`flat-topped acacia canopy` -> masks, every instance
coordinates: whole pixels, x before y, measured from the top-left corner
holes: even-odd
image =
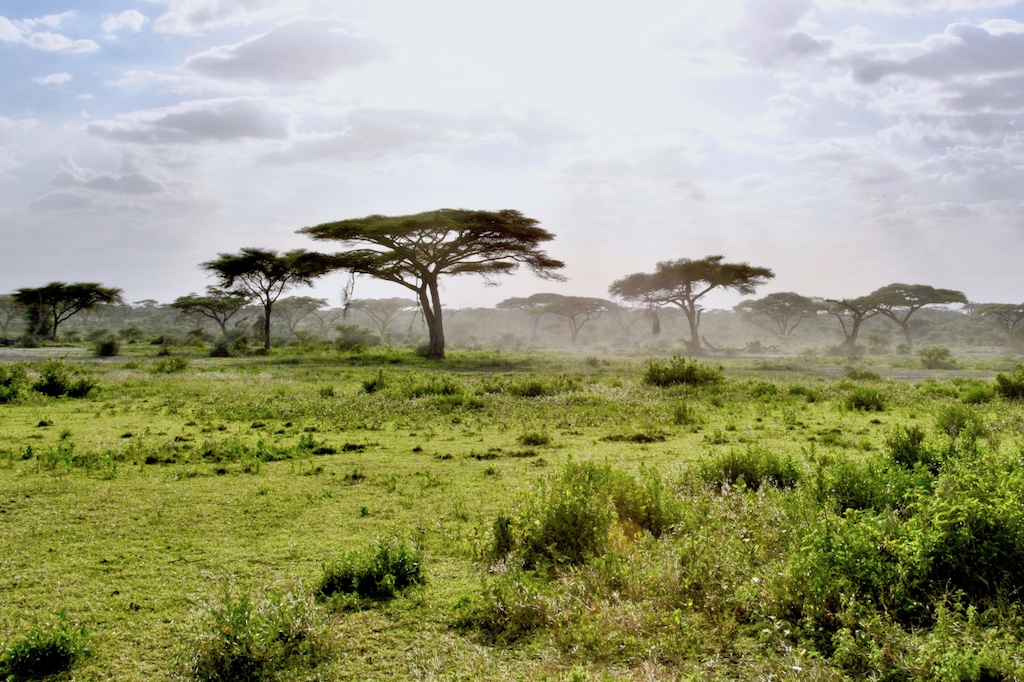
[[[429,358],[444,358],[444,337],[438,280],[441,275],[478,274],[488,279],[513,271],[523,264],[542,279],[564,280],[555,270],[565,267],[564,263],[548,256],[538,245],[555,238],[553,234],[538,226],[539,222],[515,210],[485,211],[458,209],[441,209],[404,216],[376,215],[327,223],[297,230],[317,240],[341,242],[351,249],[331,255],[337,268],[396,283],[415,292],[430,333]]]

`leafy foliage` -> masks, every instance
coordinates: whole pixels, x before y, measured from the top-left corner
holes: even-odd
[[[38,366],[39,377],[32,385],[33,390],[51,397],[83,398],[89,395],[98,385],[94,379],[80,375],[69,363],[60,359],[46,360]]]
[[[381,538],[374,547],[349,552],[324,568],[324,573],[316,590],[317,594],[325,599],[338,595],[349,595],[377,601],[393,599],[404,589],[422,583],[424,579],[422,568],[423,552],[403,540]]]
[[[644,383],[660,387],[665,387],[682,384],[687,385],[700,385],[714,383],[721,381],[722,375],[721,369],[713,367],[692,358],[677,355],[664,362],[653,360],[649,361],[644,368],[642,379]]]
[[[90,653],[87,647],[88,637],[86,630],[72,623],[63,612],[58,612],[52,622],[43,623],[12,643],[8,643],[0,652],[0,677],[11,682],[18,682],[30,680],[40,680],[67,671],[81,657]]]
[[[706,483],[718,486],[727,485],[733,486],[740,482],[752,489],[759,489],[763,484],[781,488],[790,488],[796,485],[802,474],[793,459],[782,457],[772,451],[762,447],[748,446],[744,451],[731,449],[727,452],[706,458],[698,464],[698,476]]]

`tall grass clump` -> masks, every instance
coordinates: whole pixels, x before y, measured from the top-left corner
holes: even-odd
[[[94,347],[94,354],[98,357],[114,357],[119,355],[121,349],[120,344],[116,338],[111,336],[97,342]]]
[[[402,540],[381,538],[374,546],[349,552],[324,567],[324,573],[315,591],[322,598],[328,599],[337,596],[383,601],[397,597],[402,590],[420,584],[424,581],[422,552],[413,545]]]
[[[722,380],[722,370],[690,358],[676,355],[664,362],[652,360],[645,365],[642,375],[642,380],[645,384],[661,387],[667,387],[677,385],[700,385],[718,382]]]
[[[154,372],[160,374],[171,374],[181,372],[187,370],[190,364],[189,359],[181,356],[168,355],[160,358],[156,361],[153,367]]]
[[[889,433],[885,440],[885,450],[891,460],[899,466],[911,469],[920,464],[931,470],[936,470],[940,462],[938,455],[926,446],[925,441],[926,434],[923,429],[917,426],[900,426]]]
[[[631,536],[642,530],[659,537],[671,524],[673,515],[669,496],[659,475],[651,471],[643,471],[637,477],[610,466],[569,461],[558,473],[522,499],[511,513],[497,515],[493,526],[490,559],[497,561],[506,560],[530,569],[545,565],[553,568],[582,565],[590,558],[601,556],[608,550],[613,526]]]
[[[24,365],[19,363],[8,365],[0,363],[0,404],[4,404],[12,401],[16,399],[21,391],[28,383],[28,376]]]
[[[745,450],[731,449],[727,452],[707,457],[697,465],[697,475],[704,483],[721,487],[725,485],[734,486],[741,481],[749,489],[757,489],[764,485],[780,488],[793,488],[801,477],[800,469],[791,458],[783,457],[772,451],[759,446],[749,445]]]
[[[16,682],[47,678],[69,670],[78,659],[89,654],[87,647],[88,636],[86,630],[70,622],[63,612],[58,612],[53,622],[48,622],[38,626],[25,635],[6,644],[0,652],[0,679]]]
[[[244,682],[275,679],[281,671],[301,665],[311,668],[317,664],[325,652],[325,646],[319,633],[320,619],[310,598],[273,593],[260,600],[253,600],[247,595],[236,595],[226,587],[217,600],[208,604],[202,618],[202,629],[192,645],[188,665],[189,676],[200,682]]]
[[[877,389],[868,387],[862,387],[856,389],[848,395],[845,401],[845,405],[849,410],[872,411],[876,411],[880,412],[885,410],[886,401],[883,392]]]
[[[53,359],[41,363],[37,369],[39,376],[32,386],[33,390],[51,397],[83,398],[90,394],[97,386],[97,382],[91,378],[82,376],[65,361],[61,359]]]
[[[1002,397],[1009,400],[1020,400],[1024,399],[1024,365],[1017,364],[1009,375],[1001,372],[996,375],[996,392]]]

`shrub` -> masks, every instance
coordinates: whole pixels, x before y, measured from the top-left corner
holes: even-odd
[[[976,440],[986,432],[983,420],[979,414],[969,406],[955,403],[942,409],[936,417],[936,426],[937,430],[950,438],[950,445],[951,451],[958,439],[968,447],[972,447]]]
[[[390,382],[388,375],[385,374],[383,370],[378,370],[377,375],[362,382],[362,387],[365,393],[373,393],[382,390],[387,387]]]
[[[939,463],[939,457],[924,445],[925,435],[924,430],[917,426],[901,426],[890,432],[885,439],[885,450],[891,460],[901,467],[912,468],[919,464],[935,471]]]
[[[204,629],[193,643],[189,666],[190,675],[201,682],[226,682],[273,679],[276,673],[298,663],[316,665],[323,653],[324,646],[317,632],[318,618],[310,599],[290,595],[272,594],[257,603],[245,595],[235,597],[227,587],[216,602],[208,605],[204,617]]]
[[[210,352],[210,357],[214,357],[223,358],[232,357],[232,344],[226,339],[222,338],[215,343]]]
[[[551,444],[551,438],[549,434],[537,431],[532,431],[524,433],[518,437],[517,441],[524,446],[545,446]]]
[[[915,353],[920,357],[922,366],[928,369],[951,369],[956,367],[955,363],[952,358],[952,354],[949,348],[937,346],[928,346],[920,349]]]
[[[528,398],[542,397],[571,392],[579,389],[582,384],[581,378],[577,375],[563,374],[556,377],[548,377],[532,375],[492,377],[485,380],[479,390],[484,393],[499,393],[515,397]]]
[[[795,396],[801,397],[809,403],[813,403],[818,400],[818,396],[816,392],[808,388],[801,385],[794,385],[789,388],[789,394]]]
[[[699,478],[706,483],[721,486],[727,484],[731,486],[741,480],[748,488],[757,489],[764,484],[779,488],[791,488],[800,480],[800,470],[791,458],[785,458],[765,448],[750,445],[743,451],[732,449],[725,453],[706,458],[698,464],[697,471]]]
[[[639,478],[608,466],[569,461],[557,475],[542,484],[539,489],[523,498],[514,514],[498,517],[495,521],[489,555],[492,560],[502,560],[510,555],[528,569],[543,565],[552,567],[581,565],[590,558],[604,554],[608,547],[610,532],[614,524],[629,523],[656,536],[661,535],[669,526],[673,516],[661,477],[652,472],[642,471]]]
[[[0,678],[13,681],[42,679],[67,671],[82,655],[88,655],[87,642],[88,637],[85,629],[75,625],[68,620],[63,612],[58,612],[54,622],[41,624],[26,635],[6,645],[0,654]]]
[[[19,363],[13,364],[0,364],[0,404],[8,403],[17,398],[20,392],[28,382],[28,376],[24,365]]]
[[[995,390],[1001,397],[1011,400],[1020,400],[1024,399],[1024,365],[1017,364],[1009,375],[1001,372],[996,375],[996,383]]]
[[[94,354],[99,357],[114,357],[120,354],[120,344],[116,338],[112,337],[109,337],[100,341],[95,345]]]
[[[844,376],[852,380],[868,381],[881,379],[880,375],[873,371],[861,367],[857,367],[849,364],[844,370]]]
[[[851,410],[874,411],[884,411],[885,407],[885,398],[883,393],[877,389],[866,387],[862,387],[857,389],[847,396],[845,403],[846,407]]]
[[[963,403],[972,405],[988,403],[995,398],[996,391],[991,385],[985,384],[973,384],[965,387],[962,391],[960,396]]]
[[[188,358],[177,356],[168,356],[159,358],[155,363],[153,372],[163,374],[170,374],[184,371],[189,368],[190,362]]]
[[[38,368],[39,377],[32,386],[33,390],[52,397],[84,398],[96,388],[97,382],[91,378],[78,376],[77,372],[65,361],[60,358],[43,362]]]
[[[339,324],[334,327],[339,334],[335,344],[339,350],[354,350],[360,346],[364,349],[370,346],[377,346],[381,344],[380,338],[367,329],[359,325],[351,324]]]
[[[722,370],[700,362],[694,359],[677,355],[664,362],[653,360],[649,361],[645,366],[642,377],[644,383],[660,387],[665,387],[682,384],[689,385],[700,385],[718,382],[722,379]]]
[[[397,596],[402,589],[423,583],[422,563],[424,555],[412,545],[396,539],[380,539],[374,547],[349,552],[324,568],[324,572],[316,591],[322,598],[330,598],[336,595],[349,595],[374,600],[388,600]]]
[[[492,643],[509,644],[522,639],[537,630],[551,625],[554,618],[552,601],[548,595],[549,590],[540,577],[524,571],[507,571],[485,583],[482,595],[475,599],[465,598],[458,604],[455,625],[460,628],[474,628]]]

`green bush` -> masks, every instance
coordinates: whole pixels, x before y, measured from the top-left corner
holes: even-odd
[[[111,336],[96,343],[94,350],[94,354],[99,357],[114,357],[120,355],[120,344],[115,337]]]
[[[541,446],[548,446],[551,442],[551,436],[545,432],[536,431],[532,431],[521,434],[517,439],[518,443],[524,446],[532,446],[536,447]]]
[[[727,452],[705,458],[697,466],[698,477],[705,483],[720,486],[727,484],[731,486],[742,480],[748,488],[757,489],[764,485],[768,485],[778,488],[793,488],[800,479],[800,471],[797,465],[791,458],[783,457],[765,448],[750,445],[743,451],[731,449]]]
[[[362,382],[362,387],[365,393],[374,393],[384,389],[389,385],[390,381],[389,376],[385,374],[383,370],[378,370],[378,373],[373,377]]]
[[[33,390],[51,397],[84,398],[96,388],[97,382],[91,378],[79,376],[77,371],[61,358],[43,362],[38,366],[39,377],[32,386]]]
[[[846,378],[857,381],[868,381],[877,380],[881,379],[880,375],[873,371],[865,368],[848,365],[844,370],[843,374]]]
[[[88,637],[85,629],[77,626],[69,621],[63,612],[58,612],[54,621],[42,624],[23,636],[6,645],[0,653],[0,678],[12,682],[19,682],[23,680],[38,680],[59,674],[69,669],[81,656],[88,655],[87,643]]]
[[[883,392],[877,389],[868,387],[863,387],[855,390],[847,396],[845,403],[846,407],[851,410],[874,411],[884,411],[885,407],[885,398]]]
[[[308,598],[273,593],[257,603],[246,595],[236,596],[226,588],[217,602],[209,604],[203,617],[203,629],[193,644],[188,667],[192,677],[201,682],[227,682],[276,679],[277,673],[300,664],[315,666],[323,655],[325,647],[318,632],[319,620],[314,606]]]
[[[722,380],[722,370],[700,362],[694,359],[677,355],[664,362],[652,360],[645,365],[642,376],[643,382],[649,385],[664,387],[676,385],[700,385],[718,382]]]
[[[494,524],[490,557],[497,561],[508,557],[530,569],[544,564],[552,567],[580,565],[592,557],[601,556],[607,549],[613,524],[632,524],[659,537],[670,525],[673,516],[661,477],[653,472],[642,471],[639,478],[606,465],[569,461],[560,472],[523,499],[513,514],[498,517]]]
[[[951,453],[958,444],[967,448],[973,448],[978,438],[984,435],[986,431],[983,418],[970,406],[954,403],[943,408],[936,417],[936,427],[938,431],[950,438],[950,449]]]
[[[927,346],[919,349],[916,353],[920,358],[922,366],[927,369],[952,369],[956,367],[952,354],[949,348],[937,346]]]
[[[818,399],[818,394],[814,391],[801,385],[794,385],[789,388],[789,393],[790,395],[802,397],[807,403],[815,403]]]
[[[996,375],[996,392],[1002,397],[1009,400],[1020,400],[1024,399],[1024,365],[1017,364],[1009,375],[1001,372]]]
[[[521,376],[509,375],[488,378],[482,383],[480,391],[484,393],[494,393],[523,398],[533,398],[549,396],[572,392],[579,389],[582,385],[582,380],[578,375],[563,374],[553,377],[531,375]]]
[[[20,363],[13,364],[0,364],[0,404],[4,404],[15,400],[28,382],[28,377],[26,369],[24,365]]]
[[[423,583],[424,578],[422,570],[423,554],[411,544],[395,539],[380,539],[374,547],[349,552],[324,568],[324,572],[316,591],[321,598],[330,598],[336,595],[350,595],[366,599],[383,601],[394,598],[405,588]]]
[[[153,371],[160,374],[169,374],[181,372],[187,370],[190,364],[189,359],[184,357],[169,355],[158,359],[154,364]]]
[[[371,346],[377,346],[381,344],[381,339],[369,330],[359,325],[351,324],[339,324],[334,326],[339,335],[335,343],[339,350],[352,350],[360,346],[364,348]]]
[[[934,471],[940,462],[940,458],[925,445],[925,431],[917,426],[900,426],[890,432],[885,439],[885,450],[891,460],[901,467],[912,468],[920,464]]]
[[[551,625],[556,614],[549,593],[549,588],[540,577],[530,572],[509,570],[485,582],[481,597],[464,599],[457,606],[455,624],[457,628],[477,630],[488,642],[499,644],[509,644],[519,641],[537,630]]]

